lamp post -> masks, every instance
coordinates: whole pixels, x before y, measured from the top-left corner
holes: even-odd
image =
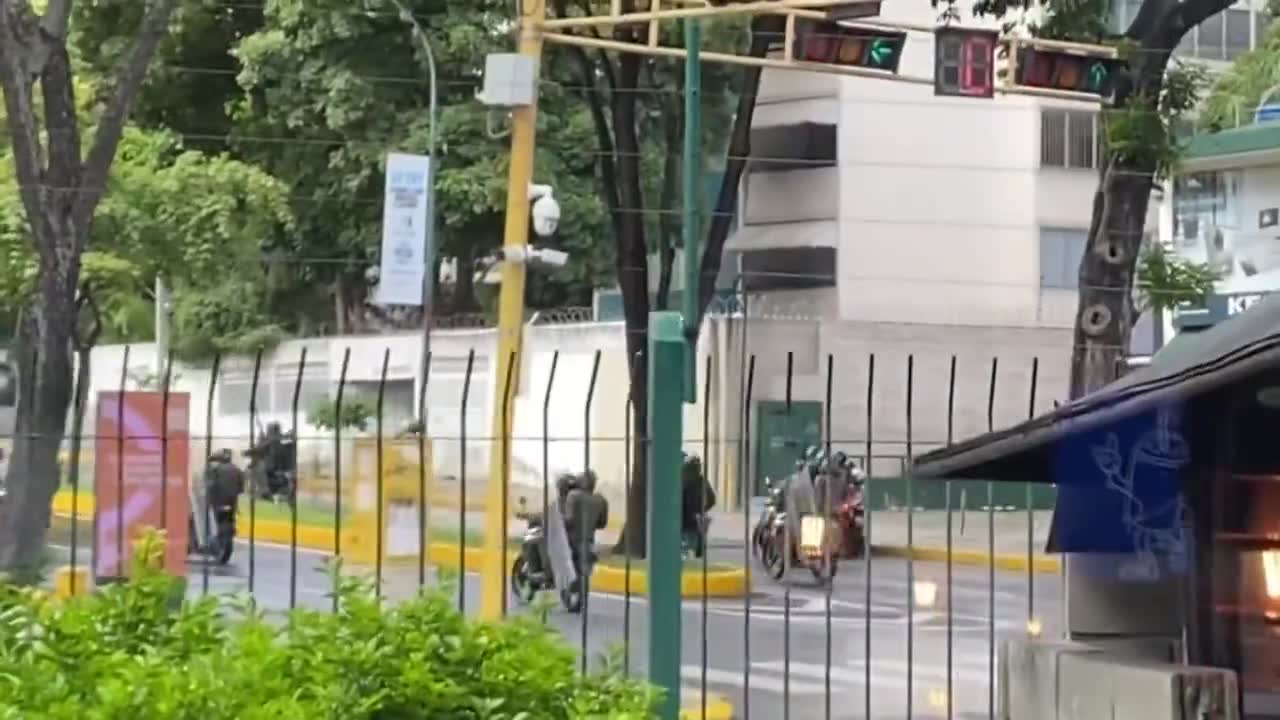
[[[435,151],[438,128],[438,92],[436,64],[431,43],[415,17],[402,0],[389,0],[397,9],[400,19],[410,25],[412,35],[421,47],[426,58],[429,78],[429,119],[428,156],[431,162],[428,166],[426,244],[424,259],[422,342],[420,365],[421,382],[426,383],[427,361],[430,351],[430,333],[433,311],[434,279],[434,265],[437,249],[435,240],[436,220],[438,215],[435,198],[435,178],[437,167]],[[417,409],[424,433],[426,426],[426,395],[421,393],[422,406]]]

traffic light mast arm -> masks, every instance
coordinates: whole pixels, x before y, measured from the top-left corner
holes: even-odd
[[[544,30],[559,30],[641,23],[704,17],[778,14],[824,20],[828,18],[826,9],[876,1],[872,0],[758,0],[749,2],[662,9],[654,3],[648,11],[622,12],[616,2],[609,15],[549,19],[540,24]]]
[[[799,70],[822,73],[868,77],[918,84],[933,85],[933,78],[895,74],[889,71],[872,69],[866,67],[791,60],[788,55],[781,58],[758,58],[703,50],[700,54],[701,60],[727,64],[795,71]],[[628,42],[587,36],[548,32],[543,34],[543,41],[550,43],[646,55],[686,59],[684,48]],[[789,22],[788,34],[784,42],[784,48],[794,42],[794,29]]]

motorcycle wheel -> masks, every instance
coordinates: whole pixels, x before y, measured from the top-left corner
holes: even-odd
[[[514,560],[510,573],[510,580],[513,593],[518,602],[523,605],[527,605],[532,602],[537,592],[537,588],[529,576],[527,564],[523,557],[518,557]]]
[[[761,560],[769,576],[775,580],[781,580],[786,572],[786,561],[780,546],[780,538],[775,537],[764,539],[761,551]]]
[[[865,545],[865,538],[862,529],[856,526],[852,526],[845,531],[844,549],[847,557],[853,559],[860,558],[864,556],[866,550]]]
[[[566,611],[576,614],[581,611],[583,600],[581,589],[581,579],[574,581],[571,586],[560,591],[560,599],[562,604]]]
[[[822,561],[810,568],[813,575],[816,580],[821,583],[833,580],[837,573],[838,563],[834,555],[830,560],[830,562]]]

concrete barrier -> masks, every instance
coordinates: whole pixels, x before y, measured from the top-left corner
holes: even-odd
[[[1004,720],[1112,720],[1120,718],[1141,718],[1145,720],[1240,720],[1236,675],[1232,670],[1152,661],[1110,652],[1096,646],[1081,643],[1015,638],[1003,643],[999,656],[999,719]]]

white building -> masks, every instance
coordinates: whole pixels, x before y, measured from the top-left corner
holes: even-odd
[[[1079,264],[1090,220],[1101,143],[1098,105],[1012,94],[985,99],[935,97],[933,87],[934,37],[912,32],[904,49],[898,76],[911,82],[774,70],[765,71],[754,123],[752,158],[758,158],[744,184],[738,230],[728,243],[727,269],[743,268],[746,285],[781,315],[810,321],[807,337],[798,320],[777,322],[788,329],[754,330],[753,352],[793,346],[800,358],[830,353],[859,362],[874,351],[884,386],[884,420],[876,423],[878,438],[904,437],[901,396],[905,355],[914,355],[917,441],[944,441],[947,370],[951,355],[958,355],[959,379],[954,433],[957,438],[985,430],[991,357],[1022,378],[999,381],[996,426],[1027,416],[1027,373],[1033,357],[1039,360],[1038,407],[1065,398]],[[1263,15],[1238,6],[1211,20],[1190,36],[1184,54],[1222,67],[1262,36]],[[936,23],[936,11],[926,3],[885,2],[881,18],[926,26]],[[832,401],[851,438],[864,435],[859,417],[865,404],[855,392]],[[757,399],[780,399],[782,380],[773,375],[757,386]],[[808,362],[798,387],[811,394],[819,389],[821,370]],[[1159,230],[1159,195],[1150,206],[1147,225],[1153,238]],[[1128,22],[1136,1],[1116,8],[1116,23]],[[966,16],[964,26],[981,24]]]

